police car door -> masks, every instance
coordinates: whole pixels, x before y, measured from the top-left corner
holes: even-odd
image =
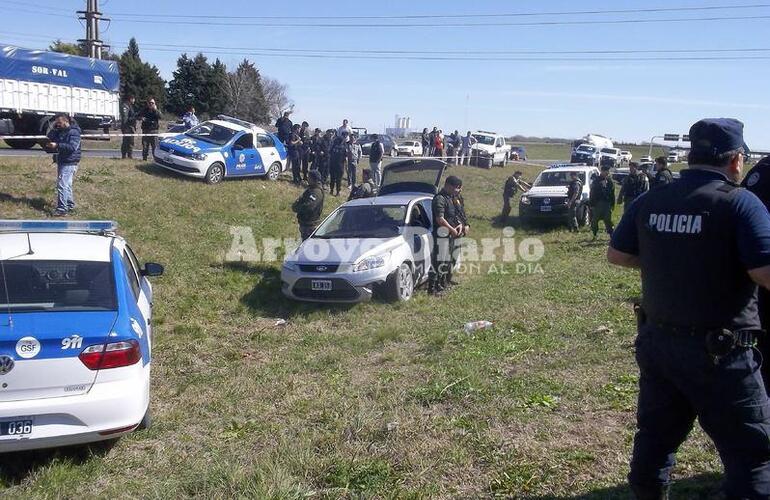
[[[260,173],[266,173],[270,166],[277,162],[280,162],[280,158],[276,148],[274,139],[270,135],[264,134],[257,134],[257,150],[260,158],[261,168]]]
[[[227,160],[227,176],[235,176],[252,175],[261,173],[259,169],[261,165],[255,143],[254,134],[247,132],[238,137],[232,145],[229,157]]]
[[[410,236],[410,243],[413,254],[415,269],[415,281],[419,281],[423,277],[427,276],[430,266],[430,257],[432,248],[431,227],[430,219],[423,204],[419,202],[415,202],[410,209],[407,234]]]
[[[121,253],[124,268],[131,288],[131,298],[135,300],[136,307],[135,310],[129,310],[131,324],[133,331],[141,338],[146,338],[148,346],[151,349],[151,319],[152,297],[152,289],[148,280],[142,275],[137,258],[131,249],[127,244]]]

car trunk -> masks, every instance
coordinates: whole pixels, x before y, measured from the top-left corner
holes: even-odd
[[[440,179],[446,167],[446,163],[440,160],[409,160],[392,163],[384,168],[381,185],[378,194],[380,196],[391,194],[413,192],[435,195],[438,191]]]
[[[77,356],[89,345],[106,343],[117,317],[117,311],[100,312],[25,312],[14,313],[9,317],[8,312],[0,313],[0,402],[18,401],[77,395],[88,392],[95,380],[98,371],[88,369]],[[12,369],[8,370],[8,356],[14,360]]]

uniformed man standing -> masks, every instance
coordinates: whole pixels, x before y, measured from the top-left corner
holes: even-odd
[[[288,142],[291,136],[293,124],[289,117],[291,112],[287,111],[276,121],[275,126],[277,129],[277,135],[279,139],[284,145],[288,146]]]
[[[655,189],[673,182],[673,175],[671,171],[668,167],[668,160],[662,156],[655,159],[655,173],[653,182],[651,188]]]
[[[328,129],[321,140],[320,147],[317,152],[320,157],[320,163],[318,167],[318,170],[321,175],[321,183],[322,187],[325,186],[329,178],[330,162],[330,152],[332,147],[334,135],[332,131]]]
[[[329,187],[329,192],[335,196],[339,196],[341,188],[342,178],[349,161],[350,155],[349,142],[349,135],[347,131],[342,131],[339,136],[334,139],[331,147],[329,156],[330,160],[329,165],[330,180]]]
[[[632,161],[629,165],[629,175],[623,181],[617,200],[617,204],[624,203],[624,213],[627,211],[633,201],[640,195],[649,190],[648,178],[644,173],[639,171],[638,164]]]
[[[434,196],[432,203],[433,225],[432,233],[433,241],[431,256],[431,266],[428,283],[428,293],[434,295],[443,292],[447,286],[447,277],[451,264],[455,240],[460,236],[463,229],[456,207],[452,198],[457,195],[462,185],[462,181],[457,176],[449,176],[445,181],[444,186],[440,192]]]
[[[770,220],[767,209],[755,195],[737,186],[743,165],[743,124],[733,119],[705,119],[690,128],[691,151],[681,180],[650,191],[635,202],[623,216],[608,248],[608,259],[612,264],[641,269],[642,305],[638,313],[639,332],[636,342],[636,357],[640,370],[637,423],[629,481],[639,499],[665,499],[677,450],[690,433],[696,418],[717,447],[724,467],[727,499],[770,499],[770,405],[759,370],[761,359],[753,348],[761,329],[757,311],[757,284],[770,288]]]
[[[121,107],[120,113],[121,133],[127,135],[122,138],[121,155],[121,159],[132,159],[134,143],[134,136],[136,132],[137,113],[135,107],[135,98],[132,96],[127,96],[124,101]]]
[[[321,178],[318,170],[310,170],[308,178],[309,186],[299,198],[292,204],[292,210],[296,213],[301,237],[303,241],[307,239],[317,227],[320,222],[324,201],[324,192],[320,185]]]
[[[147,161],[149,157],[154,154],[157,141],[157,136],[159,129],[159,123],[161,116],[154,98],[148,99],[148,107],[143,114],[141,127],[142,131],[142,155],[143,161]]]
[[[302,140],[300,134],[301,126],[298,124],[293,125],[291,134],[287,146],[289,161],[293,179],[293,183],[298,185],[302,182],[301,171],[301,158]]]
[[[610,166],[602,166],[601,171],[599,176],[595,178],[591,185],[589,201],[592,210],[591,223],[591,227],[594,241],[597,237],[599,226],[599,220],[603,221],[606,232],[611,235],[613,231],[612,213],[615,202],[615,192],[614,183],[609,176]]]
[[[455,240],[450,257],[450,263],[446,278],[446,285],[451,286],[457,286],[459,283],[453,280],[453,272],[457,264],[457,260],[461,245],[461,238],[468,236],[470,229],[470,223],[465,209],[464,200],[462,193],[462,183],[458,188],[456,193],[452,200],[455,206],[457,213],[457,217],[459,220],[459,237]]]
[[[303,120],[300,132],[300,136],[302,143],[300,150],[302,173],[302,179],[307,182],[308,180],[308,174],[311,155],[311,145],[309,127],[309,123]]]
[[[746,175],[741,185],[753,193],[770,209],[770,156],[764,158],[751,169]],[[763,330],[770,331],[770,291],[760,286],[758,296],[759,318]],[[770,360],[770,336],[766,335],[762,335],[758,340],[758,348],[762,354],[765,360]],[[762,364],[762,373],[766,388],[770,388],[770,362],[766,362]]]
[[[521,171],[516,171],[513,175],[507,178],[504,185],[503,196],[503,206],[501,215],[501,219],[503,222],[510,216],[511,208],[511,199],[515,196],[520,188],[524,193],[531,188],[531,185],[521,179],[522,175],[523,175]]]
[[[570,232],[579,232],[579,228],[577,218],[577,210],[582,197],[583,187],[583,183],[579,180],[578,172],[572,171],[570,174],[570,181],[568,185],[567,196],[567,201],[569,224],[569,228]]]

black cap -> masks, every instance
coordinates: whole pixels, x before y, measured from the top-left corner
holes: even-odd
[[[319,171],[317,170],[310,170],[309,175],[309,180],[314,182],[319,183],[322,181],[322,177]]]
[[[744,141],[743,136],[744,124],[736,119],[726,118],[719,118],[715,119],[704,119],[699,121],[692,126],[689,132],[692,152],[713,156],[718,156],[725,153],[743,148],[745,152],[749,150]]]
[[[445,182],[450,185],[454,187],[458,187],[462,186],[462,181],[459,177],[455,176],[451,176],[447,177]]]

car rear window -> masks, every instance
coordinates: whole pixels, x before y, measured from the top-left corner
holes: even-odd
[[[30,260],[18,261],[5,261],[0,264],[0,312],[33,311],[100,311],[117,309],[115,286],[111,262]]]

